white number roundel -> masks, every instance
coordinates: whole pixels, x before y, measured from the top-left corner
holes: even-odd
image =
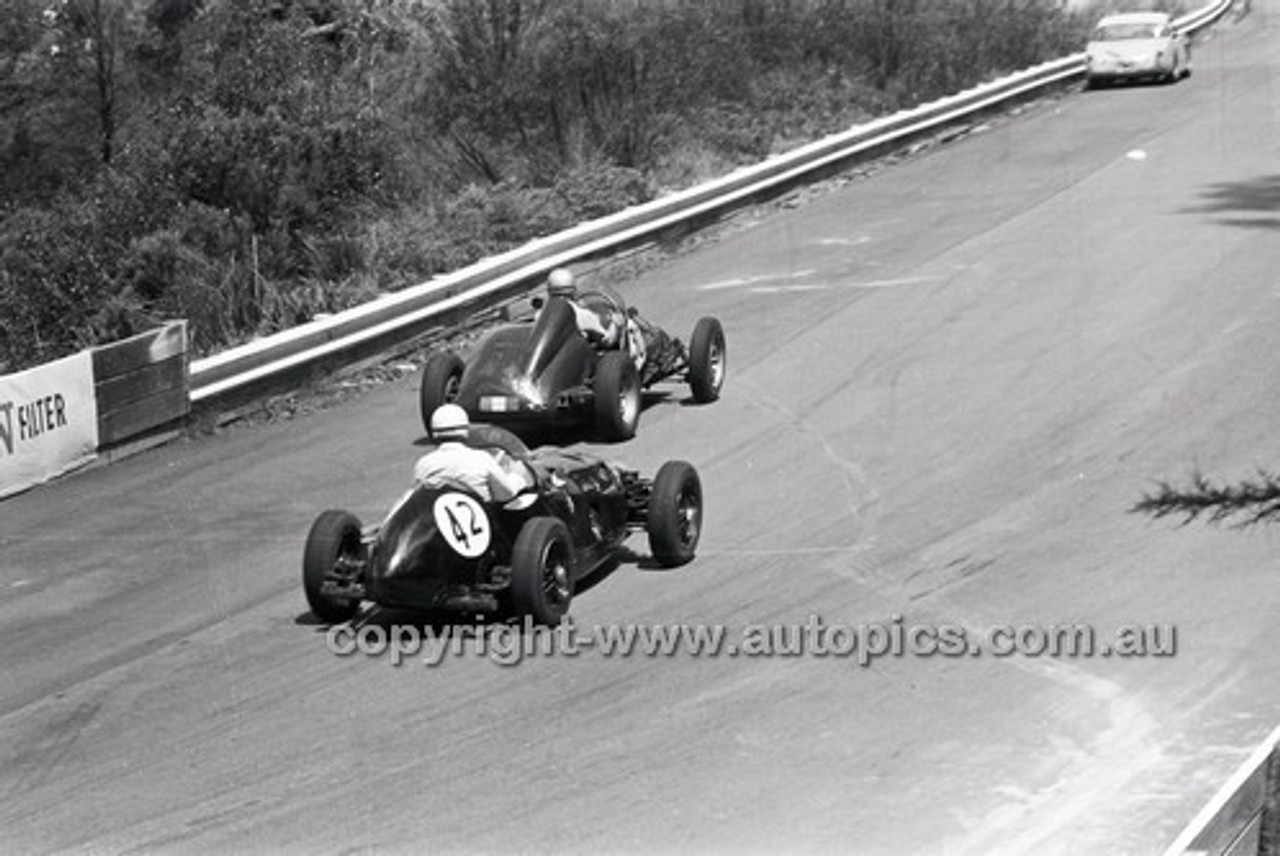
[[[488,549],[491,539],[490,523],[483,506],[473,497],[461,493],[449,492],[438,496],[433,507],[433,513],[439,532],[454,551],[466,558],[475,558],[481,555]]]

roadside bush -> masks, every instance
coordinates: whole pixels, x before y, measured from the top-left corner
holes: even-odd
[[[227,261],[215,261],[185,242],[181,234],[170,228],[147,234],[132,243],[123,259],[125,285],[107,315],[98,320],[99,326],[113,322],[129,329],[117,331],[123,335],[146,323],[155,324],[167,318],[187,318],[194,348],[202,349],[214,346],[223,341],[237,328],[251,327],[257,319],[236,312],[240,282],[234,273],[235,256],[223,257]]]
[[[428,207],[407,207],[388,212],[366,223],[363,240],[368,274],[381,290],[394,291],[426,280],[435,274],[463,265],[462,257],[444,236],[434,210]]]
[[[554,194],[562,201],[566,211],[557,221],[563,222],[566,218],[571,226],[574,222],[597,218],[651,200],[656,194],[649,177],[639,170],[605,163],[585,165],[569,169],[560,176],[553,189]]]

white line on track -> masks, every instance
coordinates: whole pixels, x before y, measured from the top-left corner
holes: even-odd
[[[709,291],[748,287],[763,283],[799,279],[814,275],[818,271],[809,269],[785,274],[766,275],[750,277],[741,277],[701,284],[699,290]]]
[[[851,239],[832,237],[819,239],[813,243],[818,246],[857,246],[872,242],[872,238],[865,235],[855,239]]]
[[[784,279],[780,277],[749,277],[702,284],[698,288],[706,291],[739,288],[762,294],[818,291],[838,289],[871,289],[890,288],[939,281],[941,276],[917,276],[891,279],[845,282],[799,283],[761,284]],[[816,273],[814,270],[796,273],[787,278],[796,279]]]

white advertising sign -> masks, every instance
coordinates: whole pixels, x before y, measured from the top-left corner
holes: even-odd
[[[95,457],[97,446],[97,413],[91,352],[84,352],[28,370],[0,377],[0,497],[9,496],[87,463]]]

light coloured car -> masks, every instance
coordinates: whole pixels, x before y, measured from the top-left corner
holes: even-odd
[[[1170,83],[1190,74],[1190,50],[1188,38],[1176,29],[1169,14],[1161,12],[1132,12],[1104,16],[1094,28],[1086,48],[1086,86],[1092,87],[1121,80],[1154,80]]]

